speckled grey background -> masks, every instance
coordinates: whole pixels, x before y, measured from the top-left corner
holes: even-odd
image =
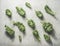
[[[60,46],[60,0],[0,0],[0,46]],[[52,44],[47,43],[44,38],[43,35],[44,34],[46,34],[43,29],[42,26],[41,22],[40,24],[41,20],[35,15],[35,10],[39,10],[43,13],[45,20],[43,20],[49,22],[53,24],[53,28],[55,29],[55,33],[54,31],[55,35],[53,36],[50,35],[52,43]],[[41,38],[41,42],[36,41],[33,36],[32,31],[33,31],[27,24],[27,20],[22,18],[22,17],[18,15],[18,12],[17,14],[15,7],[17,6],[22,7],[26,12],[26,17],[27,19],[31,19],[34,20],[35,24],[36,24],[36,28],[38,31]],[[4,25],[7,25],[12,28],[15,32],[15,38],[16,39],[12,40],[5,35],[5,30]],[[24,35],[20,32],[16,26],[13,26],[13,21],[18,21],[24,24],[26,28],[26,35]],[[56,15],[57,21],[56,19],[45,12],[44,7],[46,4],[50,6],[48,7],[52,7],[51,8],[55,13],[55,17]],[[11,10],[13,14],[12,17],[11,21],[5,14],[5,11],[7,8]],[[30,9],[25,6],[25,2],[30,2],[32,6],[32,9]],[[22,37],[22,41],[20,44],[18,37],[20,34]]]

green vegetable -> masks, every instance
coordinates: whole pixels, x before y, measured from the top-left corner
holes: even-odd
[[[14,31],[9,27],[6,25],[5,26],[6,30],[5,28],[6,32],[6,33],[10,38],[14,38],[15,31]]]
[[[34,36],[39,42],[40,40],[39,34],[37,30],[34,30],[33,33]]]
[[[22,23],[18,22],[12,24],[16,25],[21,32],[25,33],[25,27]]]
[[[12,12],[8,9],[6,9],[6,15],[11,18],[12,14]]]
[[[31,9],[31,4],[27,2],[25,4],[27,7]]]
[[[25,17],[26,12],[25,11],[23,8],[16,7],[16,9],[19,15],[23,17]]]
[[[45,34],[44,33],[44,37],[47,42],[50,42],[51,40],[49,36]]]
[[[45,11],[49,14],[53,16],[55,15],[53,11],[52,11],[48,5],[45,6]]]
[[[52,24],[48,22],[44,22],[43,25],[43,29],[44,27],[45,32],[49,33],[49,34],[53,32],[53,28]]]
[[[35,11],[38,18],[39,17],[41,19],[43,19],[43,15],[41,11]]]
[[[28,25],[33,29],[35,29],[35,22],[32,20],[28,20]]]
[[[19,40],[21,43],[22,39],[21,36],[19,36]]]

